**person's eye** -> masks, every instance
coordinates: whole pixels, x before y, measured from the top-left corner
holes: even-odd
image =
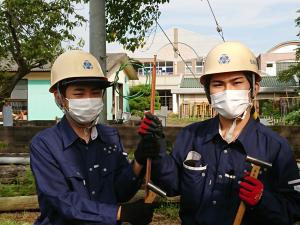
[[[244,83],[240,81],[237,81],[233,83],[236,85],[238,85]]]

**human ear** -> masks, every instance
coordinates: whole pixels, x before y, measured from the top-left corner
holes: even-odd
[[[254,90],[253,93],[253,97],[256,97],[260,89],[260,85],[259,82],[255,82]]]
[[[58,93],[58,91],[54,91],[55,102],[56,102],[59,107],[64,108],[66,107],[66,103],[65,102],[62,98],[61,94]]]

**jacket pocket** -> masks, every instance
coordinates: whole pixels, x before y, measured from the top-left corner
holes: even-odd
[[[76,168],[71,166],[65,172],[66,179],[70,189],[73,191],[77,191],[83,187],[87,186],[86,185],[86,183],[85,179],[80,171]]]
[[[208,170],[207,165],[201,158],[200,154],[196,152],[190,151],[183,164],[181,176],[181,185],[182,203],[186,207],[187,205],[191,210],[198,208],[201,202],[204,189]]]

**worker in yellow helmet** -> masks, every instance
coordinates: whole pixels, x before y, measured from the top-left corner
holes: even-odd
[[[180,202],[180,217],[183,225],[232,225],[241,200],[247,205],[246,211],[242,224],[253,225],[273,224],[291,225],[300,218],[300,177],[296,162],[287,140],[263,125],[253,117],[253,100],[259,90],[259,82],[261,78],[258,72],[258,66],[254,54],[245,46],[238,42],[225,42],[213,48],[207,55],[204,65],[204,74],[199,80],[204,87],[208,100],[218,115],[211,119],[201,122],[194,123],[182,129],[177,137],[173,150],[169,156],[166,152],[161,124],[157,117],[147,113],[140,126],[139,133],[144,137],[150,135],[157,138],[156,143],[160,143],[160,149],[152,144],[152,152],[154,148],[160,151],[159,155],[152,157],[152,181],[171,195],[181,195]],[[252,167],[246,160],[246,155],[273,165],[271,168],[262,169],[257,179],[248,175]],[[143,146],[151,145],[143,137],[136,151],[146,153],[150,149]],[[146,165],[142,161],[138,160],[141,164]]]
[[[128,204],[119,204],[129,200],[137,191],[141,184],[142,177],[140,168],[136,162],[130,164],[127,159],[127,155],[123,150],[122,144],[117,129],[97,123],[99,115],[103,109],[103,91],[112,84],[104,76],[98,61],[90,54],[80,50],[73,50],[61,54],[55,61],[51,70],[51,86],[49,91],[54,94],[56,103],[63,111],[65,115],[58,124],[37,134],[31,141],[30,150],[30,162],[32,171],[35,178],[41,214],[35,224],[63,225],[86,224],[101,224],[112,225],[123,222],[129,222],[133,224],[149,224],[153,214],[153,208],[151,204],[146,204],[142,201],[138,201]]]

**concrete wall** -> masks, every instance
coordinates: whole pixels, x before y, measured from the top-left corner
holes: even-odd
[[[54,100],[54,98],[53,94],[49,93],[50,81],[51,80],[28,80],[28,120],[55,120],[56,117],[60,118],[64,115],[63,114],[59,108],[57,106]]]
[[[28,127],[22,126],[24,127],[0,127],[0,153],[29,153],[28,146],[31,139],[37,132],[46,128],[45,126],[41,127],[40,126]],[[296,154],[297,154],[297,158],[300,158],[300,126],[272,126],[271,128],[279,133],[283,136],[287,138]],[[139,140],[137,132],[138,126],[126,126],[116,125],[115,127],[119,130],[122,141],[124,146],[127,151],[135,149]],[[174,142],[176,136],[181,129],[181,127],[165,127],[164,130],[167,141],[171,147]]]

